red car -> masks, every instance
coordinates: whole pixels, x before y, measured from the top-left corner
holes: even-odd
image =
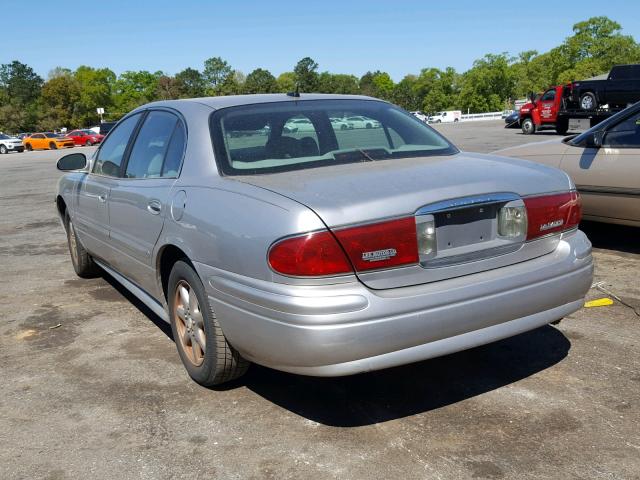
[[[73,139],[75,145],[85,146],[89,146],[101,143],[105,135],[98,134],[91,130],[76,130],[69,132],[66,136]]]

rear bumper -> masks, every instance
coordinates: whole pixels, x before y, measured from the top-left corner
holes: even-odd
[[[195,265],[205,282],[210,301],[227,338],[247,359],[280,370],[316,376],[338,376],[391,367],[451,353],[511,336],[555,321],[581,308],[583,299],[591,284],[593,268],[590,243],[582,232],[577,231],[563,238],[554,252],[525,262],[480,273],[422,285],[377,291],[369,289],[358,282],[319,286],[294,286],[254,280],[225,272],[200,264]]]

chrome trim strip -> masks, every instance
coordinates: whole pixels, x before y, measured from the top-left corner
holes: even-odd
[[[168,314],[164,308],[148,294],[143,290],[117,272],[100,261],[94,258],[94,262],[97,264],[126,288],[130,292],[135,296],[159,317],[166,322],[170,324],[170,320]]]
[[[579,193],[586,194],[621,196],[640,196],[640,188],[611,187],[600,186],[586,185],[578,185],[577,188]]]
[[[515,193],[505,192],[494,193],[456,198],[425,205],[416,211],[415,215],[422,215],[445,211],[449,211],[467,208],[473,206],[512,201],[520,199],[521,197]]]

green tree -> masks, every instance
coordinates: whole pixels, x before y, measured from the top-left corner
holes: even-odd
[[[13,102],[19,105],[26,105],[38,99],[43,82],[43,79],[29,66],[14,59],[12,63],[0,65],[0,90],[3,90],[7,97]]]
[[[157,80],[157,86],[156,97],[161,100],[167,100],[176,99],[180,98],[183,90],[183,86],[181,82],[175,77],[165,75],[161,75]]]
[[[73,124],[79,127],[87,127],[99,123],[99,116],[96,111],[97,108],[104,108],[106,113],[106,118],[117,120],[126,112],[113,112],[113,95],[115,90],[116,76],[114,72],[106,68],[95,69],[87,66],[80,66],[73,74],[79,86],[80,98],[74,109],[73,120]]]
[[[276,79],[267,69],[257,68],[248,74],[244,83],[244,93],[273,93],[278,91],[278,85]]]
[[[187,68],[176,74],[175,78],[180,86],[180,98],[193,98],[206,96],[206,82],[202,74],[199,70],[191,68]]]
[[[49,80],[42,87],[40,102],[41,117],[39,121],[40,128],[44,130],[51,130],[58,129],[62,127],[74,127],[79,126],[73,123],[73,116],[77,103],[80,99],[80,88],[78,82],[70,72],[61,72]]]
[[[335,74],[328,72],[321,72],[318,77],[318,86],[317,91],[321,93],[348,94],[359,94],[359,83],[358,78],[353,75],[343,74]]]
[[[300,91],[309,93],[317,91],[318,85],[318,64],[311,57],[305,57],[298,62],[294,68],[295,80],[298,83]]]
[[[285,93],[289,92],[294,91],[295,87],[296,79],[296,74],[293,72],[285,72],[281,74],[277,77],[278,92]]]
[[[232,82],[233,68],[224,60],[220,57],[213,57],[205,60],[203,74],[207,90],[207,94],[214,95],[218,95],[222,94],[223,88],[226,83],[227,89]]]
[[[31,131],[36,128],[38,116],[38,101],[43,81],[41,77],[37,75],[31,67],[16,60],[7,64],[0,65],[0,131],[12,132]]]
[[[405,109],[411,111],[422,110],[421,100],[416,90],[417,76],[410,74],[405,76],[402,80],[395,85],[393,91],[393,102]]]
[[[516,82],[514,72],[511,66],[512,59],[504,52],[503,54],[487,54],[481,59],[474,62],[473,67],[462,75],[459,102],[462,109],[474,112],[485,112],[502,110],[505,106],[505,102],[514,95]]]
[[[359,83],[360,92],[364,95],[370,96],[387,100],[391,100],[393,96],[394,86],[393,81],[388,73],[380,71],[371,72],[367,72],[360,78]]]
[[[163,76],[162,72],[154,72],[144,71],[127,71],[122,73],[118,78],[115,84],[114,105],[117,112],[122,115],[146,103],[157,99],[158,85],[158,79]]]

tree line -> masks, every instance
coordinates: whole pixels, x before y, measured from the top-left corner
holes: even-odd
[[[104,107],[107,120],[115,120],[140,105],[155,100],[238,94],[290,92],[298,86],[301,92],[311,92],[368,95],[393,102],[408,110],[431,112],[453,109],[474,112],[498,111],[509,107],[515,99],[524,97],[530,92],[538,92],[551,85],[586,78],[607,72],[615,64],[640,63],[640,46],[632,36],[624,35],[620,24],[606,17],[594,17],[573,25],[573,33],[560,45],[543,54],[531,49],[512,57],[509,53],[488,54],[474,62],[471,68],[461,74],[453,68],[424,68],[417,74],[409,74],[397,83],[383,70],[370,71],[361,76],[320,71],[318,63],[308,57],[301,59],[292,70],[276,77],[266,69],[258,68],[245,75],[220,57],[208,58],[201,69],[187,68],[174,75],[159,71],[126,71],[117,76],[111,69],[82,66],[73,71],[62,67],[53,68],[45,82],[31,67],[16,60],[0,66],[0,131],[13,132],[85,127],[97,124],[100,120],[95,108]]]

